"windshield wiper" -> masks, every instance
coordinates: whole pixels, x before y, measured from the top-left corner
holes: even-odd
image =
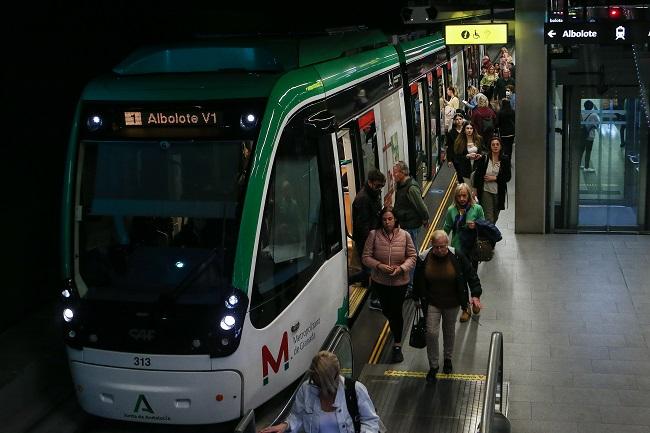
[[[178,298],[187,288],[191,287],[191,284],[207,270],[212,262],[215,258],[220,247],[214,247],[208,254],[205,259],[188,272],[188,273],[179,284],[170,291],[160,294],[158,302],[169,303],[175,302]]]

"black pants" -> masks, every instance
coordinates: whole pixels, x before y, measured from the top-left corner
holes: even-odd
[[[501,136],[502,146],[503,144],[503,151],[502,149],[503,154],[508,156],[510,157],[512,156],[513,144],[515,136],[511,136]]]
[[[594,141],[592,140],[584,139],[585,154],[584,167],[586,168],[590,168],[590,160]]]
[[[407,285],[397,286],[386,286],[373,281],[372,284],[378,295],[380,300],[384,316],[388,319],[390,327],[395,343],[401,343],[403,331],[404,321],[402,311],[402,307],[405,297]]]

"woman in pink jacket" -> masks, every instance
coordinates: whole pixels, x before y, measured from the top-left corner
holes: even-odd
[[[409,281],[409,273],[415,266],[417,254],[412,240],[408,232],[399,228],[399,222],[394,215],[392,206],[386,206],[380,213],[382,228],[371,231],[366,241],[362,258],[363,264],[371,269],[371,277],[373,289],[378,293],[383,313],[388,320],[394,341],[392,356],[392,362],[396,363],[403,361],[401,345],[404,321],[402,314],[402,306]]]

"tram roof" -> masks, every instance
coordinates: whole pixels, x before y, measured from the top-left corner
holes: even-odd
[[[84,93],[84,99],[110,100],[129,99],[154,100],[178,97],[196,100],[211,99],[267,97],[279,77],[288,71],[366,52],[373,49],[389,46],[389,38],[380,31],[342,32],[306,38],[227,38],[203,39],[195,42],[159,47],[150,47],[139,49],[115,67],[112,74],[99,78],[88,85]],[[427,52],[435,50],[444,45],[444,40],[438,35],[399,43],[403,48],[407,63]]]

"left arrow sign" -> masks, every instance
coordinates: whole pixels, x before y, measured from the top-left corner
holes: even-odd
[[[551,38],[553,38],[556,34],[557,33],[553,30],[551,30],[546,34]]]

